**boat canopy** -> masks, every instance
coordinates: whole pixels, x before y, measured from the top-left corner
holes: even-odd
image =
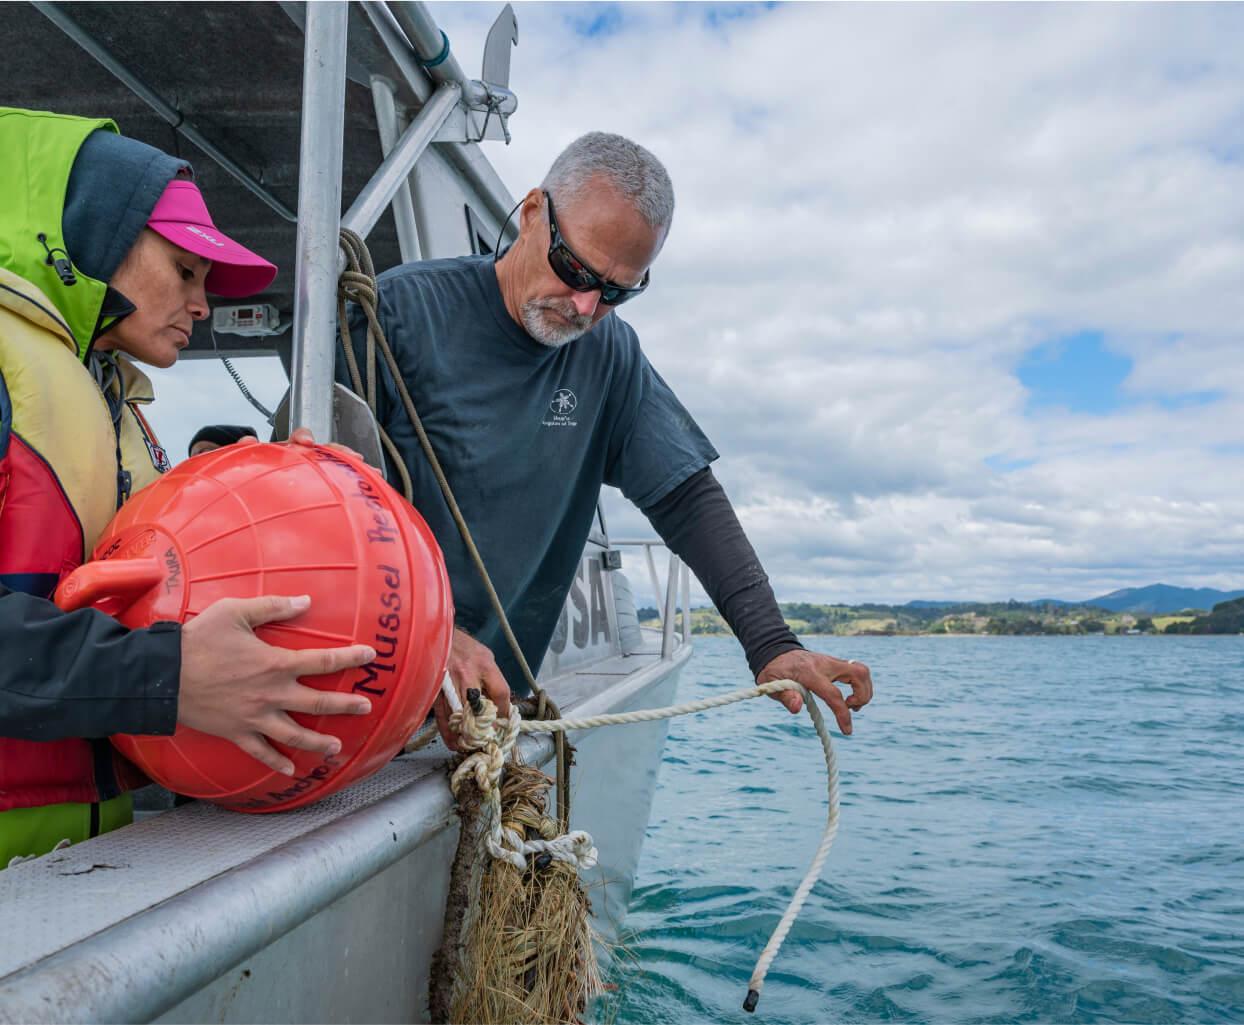
[[[281,354],[294,379],[296,424],[299,380],[291,343],[307,344],[309,322],[335,304],[328,268],[336,256],[337,219],[366,237],[378,270],[418,257],[452,255],[420,233],[436,195],[420,195],[415,163],[431,147],[469,193],[479,239],[501,224],[511,204],[510,195],[480,150],[479,140],[508,138],[508,120],[517,103],[508,87],[510,46],[517,40],[517,23],[507,4],[490,33],[482,65],[491,81],[466,76],[447,38],[421,3],[328,1],[319,3],[39,3],[6,5],[4,104],[116,119],[124,133],[191,161],[218,226],[280,265],[271,288],[248,302],[275,306],[283,326],[293,323],[293,334],[247,336],[211,332],[207,322],[197,324],[187,356]],[[321,366],[312,400],[327,406]],[[303,304],[296,303],[301,272]]]

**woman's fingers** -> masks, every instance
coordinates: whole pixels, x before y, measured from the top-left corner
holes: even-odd
[[[287,776],[293,775],[294,771],[293,763],[270,746],[258,733],[254,733],[230,738],[240,749],[270,769]]]

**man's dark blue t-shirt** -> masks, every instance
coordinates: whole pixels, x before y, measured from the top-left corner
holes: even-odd
[[[543,658],[590,531],[602,482],[615,486],[642,510],[651,506],[718,456],[712,445],[642,353],[635,331],[611,312],[580,339],[555,349],[535,341],[509,316],[498,285],[491,255],[404,265],[379,276],[379,317],[404,379],[533,672]],[[510,686],[523,692],[522,677],[382,358],[378,358],[378,419],[401,453],[412,478],[415,505],[426,520],[444,551],[455,600],[457,625],[490,646]],[[352,307],[349,326],[362,367],[366,319]],[[350,383],[339,358],[338,379]],[[390,465],[389,481],[400,480]]]

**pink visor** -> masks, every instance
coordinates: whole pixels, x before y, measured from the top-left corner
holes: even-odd
[[[147,226],[177,246],[213,262],[205,282],[207,291],[228,298],[238,298],[262,292],[273,280],[277,272],[276,266],[227,236],[215,227],[198,186],[189,180],[173,179],[167,186],[148,219]]]

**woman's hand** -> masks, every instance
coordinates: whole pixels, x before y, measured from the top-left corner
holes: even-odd
[[[314,715],[368,715],[372,706],[364,696],[320,690],[300,684],[299,677],[325,675],[364,665],[377,658],[374,648],[360,644],[334,648],[291,650],[267,644],[253,633],[256,626],[293,619],[310,608],[311,598],[267,596],[247,599],[229,598],[216,601],[184,626],[181,632],[182,658],[178,710],[178,723],[229,740],[269,768],[292,776],[294,763],[274,749],[268,741],[329,756],[339,753],[342,744],[335,736],[318,733],[297,724],[288,713]]]

